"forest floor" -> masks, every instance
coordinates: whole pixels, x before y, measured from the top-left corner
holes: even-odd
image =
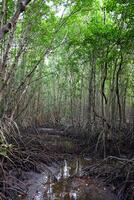
[[[61,127],[59,128],[41,127],[37,128],[30,128],[21,130],[19,137],[14,135],[8,141],[13,144],[12,151],[9,151],[9,158],[4,158],[1,160],[0,195],[1,199],[14,200],[43,200],[48,199],[52,200],[61,199],[69,200],[73,199],[82,200],[130,200],[134,199],[134,164],[133,145],[130,141],[127,147],[128,142],[121,139],[108,140],[104,146],[104,142],[97,133],[90,138],[84,131],[77,129],[65,129]]]

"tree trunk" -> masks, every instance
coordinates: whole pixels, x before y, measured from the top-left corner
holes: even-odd
[[[116,91],[117,101],[119,116],[119,129],[121,127],[122,119],[122,109],[120,99],[119,84],[119,76],[122,69],[123,58],[121,53],[121,56],[119,66],[116,77]]]

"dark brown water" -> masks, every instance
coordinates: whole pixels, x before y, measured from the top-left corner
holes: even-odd
[[[116,199],[115,195],[107,188],[103,186],[104,185],[98,182],[98,181],[93,179],[88,176],[84,176],[83,173],[83,167],[89,165],[91,161],[81,158],[75,158],[71,160],[65,160],[60,164],[62,165],[50,167],[50,171],[48,172],[47,170],[40,174],[33,173],[33,174],[29,180],[28,190],[28,194],[25,200],[112,200]],[[52,173],[49,172],[51,171]]]

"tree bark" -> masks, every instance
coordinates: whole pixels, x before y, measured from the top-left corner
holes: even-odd
[[[120,100],[119,85],[119,77],[122,67],[123,59],[122,54],[121,52],[121,57],[120,61],[119,66],[116,77],[116,92],[117,100],[119,115],[119,128],[120,128],[122,121],[122,109]]]
[[[0,40],[2,40],[5,34],[9,32],[12,28],[13,27],[15,27],[19,17],[21,13],[23,13],[25,11],[26,7],[30,2],[32,0],[21,0],[21,1],[18,8],[9,21],[4,25],[0,28]]]

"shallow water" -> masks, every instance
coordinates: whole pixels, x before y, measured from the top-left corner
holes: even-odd
[[[28,194],[25,200],[112,200],[116,199],[114,195],[108,190],[109,189],[102,186],[104,185],[99,184],[88,176],[83,176],[83,168],[91,162],[81,158],[77,158],[69,161],[68,160],[64,160],[58,168],[54,170],[54,171],[53,175],[46,171],[41,174],[36,175],[36,176],[31,179],[31,184],[28,188]]]

